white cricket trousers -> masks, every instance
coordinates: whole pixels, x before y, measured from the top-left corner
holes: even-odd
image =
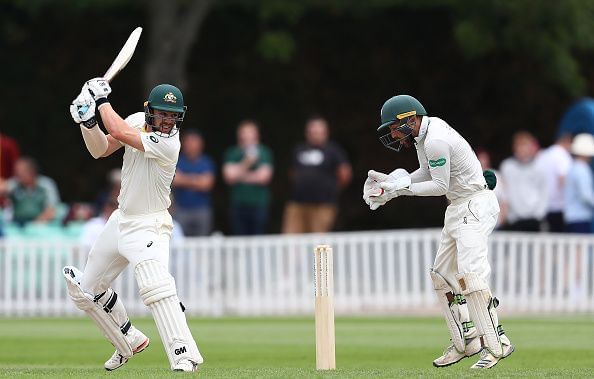
[[[442,275],[456,293],[462,293],[455,274],[471,272],[475,272],[488,283],[491,270],[487,257],[488,251],[488,237],[492,232],[496,224],[500,209],[495,194],[490,190],[483,190],[469,197],[453,201],[446,209],[440,244],[434,263],[433,269]]]
[[[172,218],[167,210],[143,215],[127,215],[119,209],[113,212],[90,251],[84,271],[81,286],[84,291],[95,295],[100,294],[107,290],[113,281],[130,262],[133,268],[142,261],[152,259],[157,260],[167,267],[169,262],[169,245],[173,227]]]

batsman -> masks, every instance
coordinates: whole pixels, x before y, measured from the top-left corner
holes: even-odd
[[[142,300],[151,310],[172,369],[176,371],[196,371],[203,359],[187,324],[183,306],[178,297],[174,279],[168,271],[169,245],[172,232],[172,218],[168,211],[170,204],[170,189],[180,149],[179,131],[186,112],[182,93],[177,87],[167,84],[158,85],[153,89],[144,105],[144,112],[139,112],[122,119],[107,100],[112,88],[104,78],[94,78],[84,84],[81,92],[71,104],[70,111],[73,119],[80,127],[86,147],[95,159],[109,156],[123,147],[122,185],[118,198],[119,208],[112,213],[90,252],[83,272],[72,266],[65,267],[64,271],[68,292],[77,307],[86,312],[116,349],[112,357],[104,363],[105,370],[114,370],[126,363],[132,355],[142,351],[149,345],[149,338],[131,324],[121,299],[110,286],[116,277],[130,264],[133,269]],[[100,115],[102,122],[109,134],[105,134],[97,124],[96,112]]]
[[[499,211],[498,202],[493,192],[494,183],[486,180],[477,157],[466,140],[444,121],[436,117],[429,117],[423,105],[414,97],[407,95],[399,95],[386,100],[381,109],[380,140],[384,146],[398,152],[403,148],[415,147],[420,167],[410,174],[400,167],[388,175],[370,169],[364,187],[363,198],[373,211],[398,196],[446,196],[449,201],[445,214],[440,243],[430,275],[449,330],[452,344],[432,364],[437,367],[449,366],[480,352],[480,359],[471,368],[491,368],[515,350],[499,323],[496,309],[499,302],[493,295],[489,287],[488,237],[495,227]]]

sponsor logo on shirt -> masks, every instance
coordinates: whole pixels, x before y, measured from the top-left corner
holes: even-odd
[[[160,141],[154,136],[152,135],[149,137],[152,142],[157,143]]]
[[[303,151],[298,155],[298,160],[302,165],[307,166],[317,166],[322,164],[324,160],[324,156],[321,150],[315,149]]]
[[[436,160],[429,160],[429,166],[432,167],[437,167],[445,165],[446,161],[446,159],[444,158],[440,158]]]

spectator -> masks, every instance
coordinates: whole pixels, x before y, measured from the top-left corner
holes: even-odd
[[[493,190],[496,197],[498,201],[500,207],[500,211],[496,225],[496,229],[500,228],[505,222],[507,215],[507,200],[505,192],[505,184],[502,177],[501,173],[493,167],[491,157],[489,151],[483,148],[476,148],[476,154],[478,159],[481,165],[483,171],[487,170],[491,170],[495,175],[497,181],[496,186]]]
[[[174,190],[175,218],[182,226],[184,234],[188,236],[206,236],[212,231],[212,225],[211,192],[215,182],[215,166],[211,158],[203,153],[204,145],[203,138],[197,130],[187,129],[182,133],[181,150],[173,183]]]
[[[584,97],[579,100],[570,106],[562,116],[558,132],[561,136],[563,134],[576,135],[582,133],[587,133],[594,134],[594,99],[589,97]]]
[[[590,97],[583,97],[571,105],[562,116],[559,128],[558,133],[565,134],[577,135],[581,133],[585,133],[594,134],[594,98]],[[592,222],[592,231],[594,234],[594,222]]]
[[[7,204],[7,185],[6,180],[10,178],[14,175],[14,167],[16,162],[20,156],[20,150],[16,141],[12,138],[1,133],[0,134],[0,218],[3,218],[2,214],[2,210]],[[0,236],[2,236],[1,227],[2,223],[0,219]]]
[[[571,145],[571,153],[575,156],[568,172],[564,194],[565,206],[564,212],[565,226],[566,231],[572,233],[590,233],[591,229],[591,221],[594,215],[594,183],[592,171],[589,166],[594,156],[594,138],[591,134],[585,133],[577,135]]]
[[[100,215],[104,207],[107,202],[118,198],[120,192],[121,186],[121,181],[122,173],[120,168],[114,168],[110,170],[107,176],[108,186],[102,190],[97,197],[94,204],[95,208],[96,215]]]
[[[18,145],[16,141],[12,138],[0,133],[0,180],[5,179],[9,179],[14,175],[14,171],[15,165],[20,156],[20,150]]]
[[[283,233],[327,232],[332,230],[336,219],[338,198],[340,191],[350,183],[352,176],[352,170],[345,153],[341,147],[334,142],[329,140],[328,122],[320,116],[315,116],[306,121],[305,134],[306,142],[296,146],[293,153],[292,166],[290,173],[291,185],[290,199],[285,208],[283,224]]]
[[[8,191],[8,196],[12,210],[12,221],[20,225],[30,222],[47,222],[52,220],[55,216],[56,212],[56,208],[60,202],[59,194],[55,183],[51,178],[44,176],[38,174],[38,167],[35,161],[29,157],[21,157],[16,161],[14,170],[15,176],[9,180],[7,185]]]
[[[525,131],[519,131],[513,135],[512,144],[513,156],[503,161],[501,165],[500,170],[505,185],[508,210],[506,224],[502,229],[521,231],[539,231],[547,209],[548,198],[545,174],[540,169],[536,163],[535,158],[539,149],[537,141],[533,135]]]
[[[252,120],[243,120],[237,128],[237,145],[229,148],[225,151],[224,158],[223,174],[225,182],[230,186],[230,212],[232,232],[236,235],[252,235],[263,234],[266,230],[270,200],[269,185],[273,175],[273,158],[270,149],[260,143],[259,130],[258,124]]]
[[[99,215],[87,221],[83,227],[79,242],[84,251],[89,252],[96,241],[112,213],[118,208],[118,204],[116,198],[109,198],[104,202],[103,207]]]
[[[563,134],[558,137],[554,144],[542,151],[537,157],[537,163],[543,173],[545,173],[547,185],[548,199],[546,218],[548,231],[553,232],[564,232],[563,212],[564,206],[564,196],[565,178],[572,161],[569,151],[572,141],[571,135],[567,134]]]

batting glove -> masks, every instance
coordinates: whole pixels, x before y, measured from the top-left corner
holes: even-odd
[[[111,88],[109,84],[104,78],[98,77],[87,81],[83,87],[83,90],[87,90],[93,97],[96,102],[98,107],[107,102],[107,97],[111,92]]]
[[[94,127],[97,123],[95,116],[95,111],[96,105],[94,100],[91,95],[87,92],[82,91],[73,101],[70,106],[70,112],[73,119],[77,124],[81,124],[86,127],[90,129]]]

